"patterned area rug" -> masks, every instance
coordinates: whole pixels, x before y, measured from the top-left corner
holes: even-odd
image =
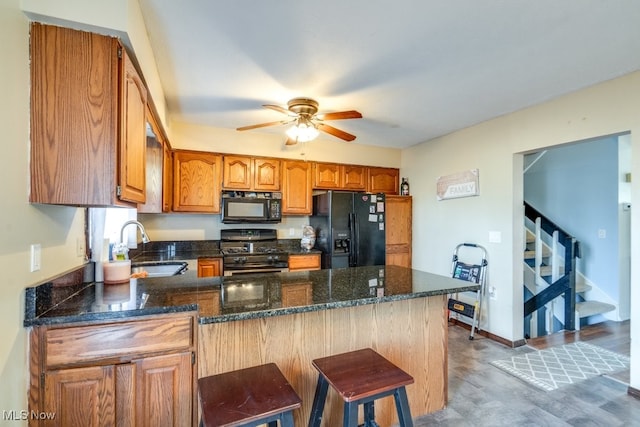
[[[563,386],[571,384],[599,375],[621,371],[629,368],[629,357],[610,351],[594,345],[582,342],[569,344],[515,356],[510,359],[494,361],[491,364],[545,391],[551,391]]]

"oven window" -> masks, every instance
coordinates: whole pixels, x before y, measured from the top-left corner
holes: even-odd
[[[261,202],[256,203],[246,202],[235,202],[229,201],[227,204],[227,212],[229,217],[250,218],[265,218],[264,208],[265,210],[265,204]]]

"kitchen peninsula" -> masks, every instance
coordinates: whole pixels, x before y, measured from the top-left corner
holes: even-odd
[[[183,344],[197,349],[197,378],[273,361],[279,366],[303,401],[303,407],[295,412],[296,425],[306,424],[314,394],[317,375],[311,364],[312,359],[360,348],[371,347],[413,376],[416,382],[407,388],[412,414],[418,416],[444,408],[447,395],[447,331],[446,294],[478,289],[475,284],[397,266],[364,267],[224,277],[198,278],[190,271],[183,275],[163,278],[135,279],[124,285],[107,285],[96,283],[56,285],[55,281],[27,289],[24,326],[32,328],[32,351],[46,354],[32,356],[32,360],[49,359],[57,340],[45,338],[43,331],[83,329],[79,337],[89,336],[93,324],[99,328],[106,324],[149,322],[166,317],[162,325],[150,325],[174,333],[170,329],[190,330],[189,321],[184,319],[197,311],[197,324],[192,331],[192,340]],[[330,391],[325,409],[325,425],[339,425],[341,417],[341,399]],[[376,417],[381,426],[396,423],[393,400],[384,398],[376,406]],[[39,395],[33,391],[41,386],[33,371],[30,404],[38,405]],[[194,392],[189,406],[195,423],[197,406]],[[46,369],[46,362],[32,363],[32,369]],[[112,357],[108,362],[119,367]]]

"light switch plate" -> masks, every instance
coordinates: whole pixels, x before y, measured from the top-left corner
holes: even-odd
[[[41,266],[41,244],[32,244],[31,246],[30,267],[30,271],[33,272],[40,270]]]

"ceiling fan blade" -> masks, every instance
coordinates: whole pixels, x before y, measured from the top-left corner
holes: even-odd
[[[357,111],[353,110],[349,110],[347,111],[326,113],[318,115],[318,119],[323,120],[330,120],[349,119],[362,118],[362,114]]]
[[[289,146],[294,145],[298,144],[297,143],[297,140],[291,139],[292,138],[287,138],[286,143],[285,141],[285,145]]]
[[[292,113],[292,112],[281,106],[272,104],[266,104],[262,106],[264,107],[287,115],[291,115],[298,116]]]
[[[356,139],[356,136],[353,135],[341,130],[323,123],[319,123],[315,126],[320,130],[330,134],[346,141],[352,141]]]
[[[279,125],[286,124],[290,122],[287,120],[280,120],[282,121],[277,121],[265,123],[246,126],[240,127],[235,130],[239,131],[243,131],[248,130],[265,127]]]

